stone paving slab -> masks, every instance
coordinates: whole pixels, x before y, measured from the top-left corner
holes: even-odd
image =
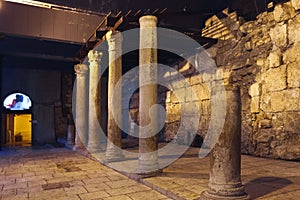
[[[0,200],[10,200],[14,199],[21,200],[25,199],[40,200],[46,199],[65,200],[91,200],[93,199],[118,200],[157,199],[170,199],[164,195],[115,171],[99,163],[72,151],[63,148],[49,149],[43,149],[33,150],[29,148],[25,148],[14,151],[9,151],[7,155],[2,151],[0,157]]]

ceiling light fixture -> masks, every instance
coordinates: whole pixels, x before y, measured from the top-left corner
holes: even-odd
[[[32,6],[46,8],[51,9],[52,5],[52,4],[47,3],[33,0],[3,0],[9,2],[10,2],[23,4]]]

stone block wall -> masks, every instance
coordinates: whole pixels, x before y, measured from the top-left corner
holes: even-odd
[[[239,84],[241,88],[242,110],[242,153],[259,156],[286,159],[300,159],[300,41],[300,1],[294,0],[276,5],[268,11],[259,14],[256,20],[246,22],[234,13],[222,12],[228,16],[221,19],[215,16],[208,20],[202,34],[204,36],[218,38],[218,43],[207,50],[215,61],[218,68],[222,73],[224,82],[232,84]],[[204,137],[209,125],[211,112],[210,95],[207,89],[207,82],[203,81],[203,77],[195,72],[192,66],[185,66],[181,67],[175,66],[178,70],[186,68],[183,74],[197,95],[201,116],[197,134]],[[174,94],[177,91],[166,91],[166,109],[167,115],[165,133],[166,140],[171,140],[175,135],[180,124],[180,114],[182,102],[178,101]],[[226,31],[230,33],[231,37],[224,37]]]
[[[61,95],[60,99],[54,103],[54,113],[55,133],[55,138],[66,139],[67,137],[68,124],[74,124],[74,122],[72,112],[72,97],[73,87],[74,75],[71,73],[62,73],[61,76],[61,92],[60,90]]]

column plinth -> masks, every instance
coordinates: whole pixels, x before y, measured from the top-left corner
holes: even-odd
[[[101,140],[100,134],[101,136],[100,127],[100,112],[101,114],[100,105],[100,77],[101,75],[100,64],[102,57],[102,52],[94,51],[96,50],[92,50],[88,53],[89,67],[89,93],[88,126],[88,134],[89,136],[87,150],[92,153],[103,151],[103,149],[101,149],[101,143],[100,138]]]
[[[225,86],[226,94],[226,100],[227,104],[226,113],[225,123],[221,134],[218,141],[210,154],[210,177],[208,186],[208,190],[202,193],[200,199],[205,200],[220,200],[224,199],[237,200],[244,200],[249,199],[249,195],[246,194],[243,186],[241,180],[241,107],[240,92],[239,87],[235,86]]]
[[[88,67],[84,64],[76,64],[74,68],[76,75],[76,80],[75,109],[75,125],[76,129],[75,140],[75,145],[72,150],[84,150],[87,143],[87,137],[88,135],[87,130],[88,114],[87,116],[88,108],[88,102],[87,97],[88,99],[87,88],[88,88],[87,81],[87,75]]]
[[[140,84],[139,93],[139,127],[140,125],[139,134],[139,151],[138,174],[143,177],[147,177],[155,175],[162,170],[159,169],[157,149],[158,151],[157,138],[158,129],[157,116],[158,116],[157,109],[151,109],[152,122],[150,116],[150,108],[156,104],[157,104],[157,84],[150,84],[148,82],[157,83],[157,18],[154,16],[144,16],[139,19],[140,27],[140,39],[139,62],[140,65],[139,70],[139,86]],[[152,126],[147,129],[142,128],[150,124],[150,122]]]
[[[75,144],[75,136],[74,125],[72,124],[68,124],[67,138],[66,147],[70,148],[74,148],[73,147]]]
[[[122,105],[121,107],[122,95],[122,86],[121,84],[117,86],[117,82],[121,80],[122,76],[122,36],[120,32],[116,31],[110,31],[105,35],[108,43],[109,61],[108,86],[108,115],[107,136],[108,138],[106,152],[106,162],[110,162],[119,161],[124,159],[121,148],[122,148],[121,134],[121,130],[116,121],[121,123]]]

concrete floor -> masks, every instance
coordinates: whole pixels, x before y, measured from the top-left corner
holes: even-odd
[[[198,199],[200,193],[205,190],[209,176],[209,158],[199,159],[198,154],[199,149],[195,148],[189,148],[185,155],[163,170],[162,174],[158,176],[141,180],[139,183],[101,164],[82,155],[64,148],[44,148],[34,149],[27,147],[0,151],[0,199],[16,199],[20,200],[25,199],[88,199],[118,199],[122,200],[131,199],[137,200],[178,199]],[[248,156],[242,156],[242,180],[248,194],[250,194],[252,199],[285,200],[289,199],[294,200],[300,199],[300,162],[295,162],[267,159]]]

